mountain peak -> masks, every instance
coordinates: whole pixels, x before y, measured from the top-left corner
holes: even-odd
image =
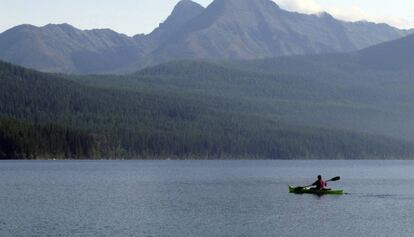
[[[274,1],[270,0],[214,0],[198,18],[193,22],[192,27],[193,30],[198,30],[210,27],[212,25],[216,22],[224,21],[233,23],[237,22],[241,24],[242,28],[247,27],[243,23],[249,24],[256,20],[259,17],[263,16],[276,15],[280,8]]]
[[[157,44],[161,43],[166,40],[172,35],[179,30],[188,22],[192,19],[201,14],[205,9],[203,6],[190,0],[181,0],[174,8],[170,16],[153,31],[149,36],[151,40]]]
[[[403,31],[384,25],[369,23],[354,23],[337,20],[327,13],[311,15],[282,10],[273,0],[215,0],[206,8],[190,0],[175,0],[177,3],[169,17],[156,29],[148,35],[138,35],[133,38],[108,30],[80,30],[68,24],[50,24],[42,27],[23,25],[0,34],[0,58],[17,64],[50,72],[67,72],[82,73],[134,71],[138,68],[173,60],[186,59],[217,59],[221,60],[269,58],[290,55],[311,54],[353,51],[407,35],[411,31]]]
[[[67,28],[74,28],[73,26],[67,23],[63,23],[59,24],[48,24],[43,27],[52,27]]]
[[[201,6],[201,5],[191,0],[183,0],[179,1],[176,5],[175,8],[188,7],[197,7]]]
[[[187,14],[191,11],[197,11],[204,10],[204,7],[197,3],[190,0],[181,0],[181,1],[177,3],[177,4],[172,12],[170,17],[172,16],[176,16],[180,14]]]
[[[325,11],[321,11],[323,12],[316,13],[317,16],[321,18],[332,18],[330,19],[334,18],[331,14]]]
[[[42,26],[37,26],[29,24],[24,24],[16,26],[2,33],[4,33],[5,34],[21,32],[20,33],[26,32],[24,33],[35,33],[47,31],[56,31],[71,32],[78,31],[80,30],[76,28],[71,25],[65,23],[63,24],[49,24]]]
[[[234,22],[239,21],[251,22],[256,18],[260,16],[268,15],[276,15],[280,8],[274,1],[270,0],[215,0],[209,5],[202,15],[202,21],[203,23],[201,27],[195,27],[195,29],[201,29],[209,26],[216,22],[221,20]]]
[[[80,31],[80,30],[71,25],[66,23],[61,23],[63,24],[48,24],[42,27],[40,27],[41,29],[50,30],[57,30],[65,32],[69,32]]]
[[[221,4],[222,6],[226,6],[231,7],[238,10],[243,9],[248,9],[252,10],[256,9],[260,7],[279,8],[279,7],[274,1],[270,0],[216,0],[212,3],[217,4]]]
[[[35,26],[30,24],[20,24],[22,25],[18,25],[7,30],[2,33],[2,34],[6,34],[11,32],[20,31],[30,31],[34,29],[35,29],[39,28]]]

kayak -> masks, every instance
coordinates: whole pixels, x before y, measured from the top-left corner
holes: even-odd
[[[304,194],[309,194],[326,195],[340,195],[344,194],[344,191],[342,190],[332,190],[334,189],[328,190],[317,190],[309,188],[306,188],[295,190],[295,187],[289,186],[289,193]]]

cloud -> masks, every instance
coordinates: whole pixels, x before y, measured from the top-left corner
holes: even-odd
[[[412,16],[405,18],[400,17],[384,16],[385,17],[380,17],[372,18],[371,21],[378,22],[384,22],[402,29],[410,29],[414,28],[414,16]]]
[[[291,11],[295,11],[308,14],[321,12],[324,11],[324,10],[321,5],[317,3],[313,0],[275,0],[275,1],[278,5],[284,9]]]
[[[358,6],[356,5],[345,8],[329,7],[325,7],[320,4],[314,0],[274,0],[280,7],[287,10],[292,11],[309,14],[314,14],[323,12],[327,12],[335,17],[335,18],[347,21],[359,21],[363,20],[378,23],[385,23],[401,28],[408,29],[414,27],[414,17],[405,17],[407,18],[396,16],[385,16],[371,15]]]

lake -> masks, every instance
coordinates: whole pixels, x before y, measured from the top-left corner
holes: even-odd
[[[414,161],[0,161],[0,236],[145,236],[206,236],[364,236],[414,236]],[[330,183],[330,187],[344,189],[348,194],[341,196],[321,196],[288,194],[287,184],[300,185],[311,184],[319,173],[328,178],[341,175],[342,181]]]

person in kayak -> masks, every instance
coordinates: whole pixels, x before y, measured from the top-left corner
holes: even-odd
[[[319,174],[317,178],[318,180],[313,183],[313,184],[311,185],[316,187],[312,189],[319,190],[330,190],[328,189],[327,188],[327,182],[323,180],[322,176],[320,175]]]

